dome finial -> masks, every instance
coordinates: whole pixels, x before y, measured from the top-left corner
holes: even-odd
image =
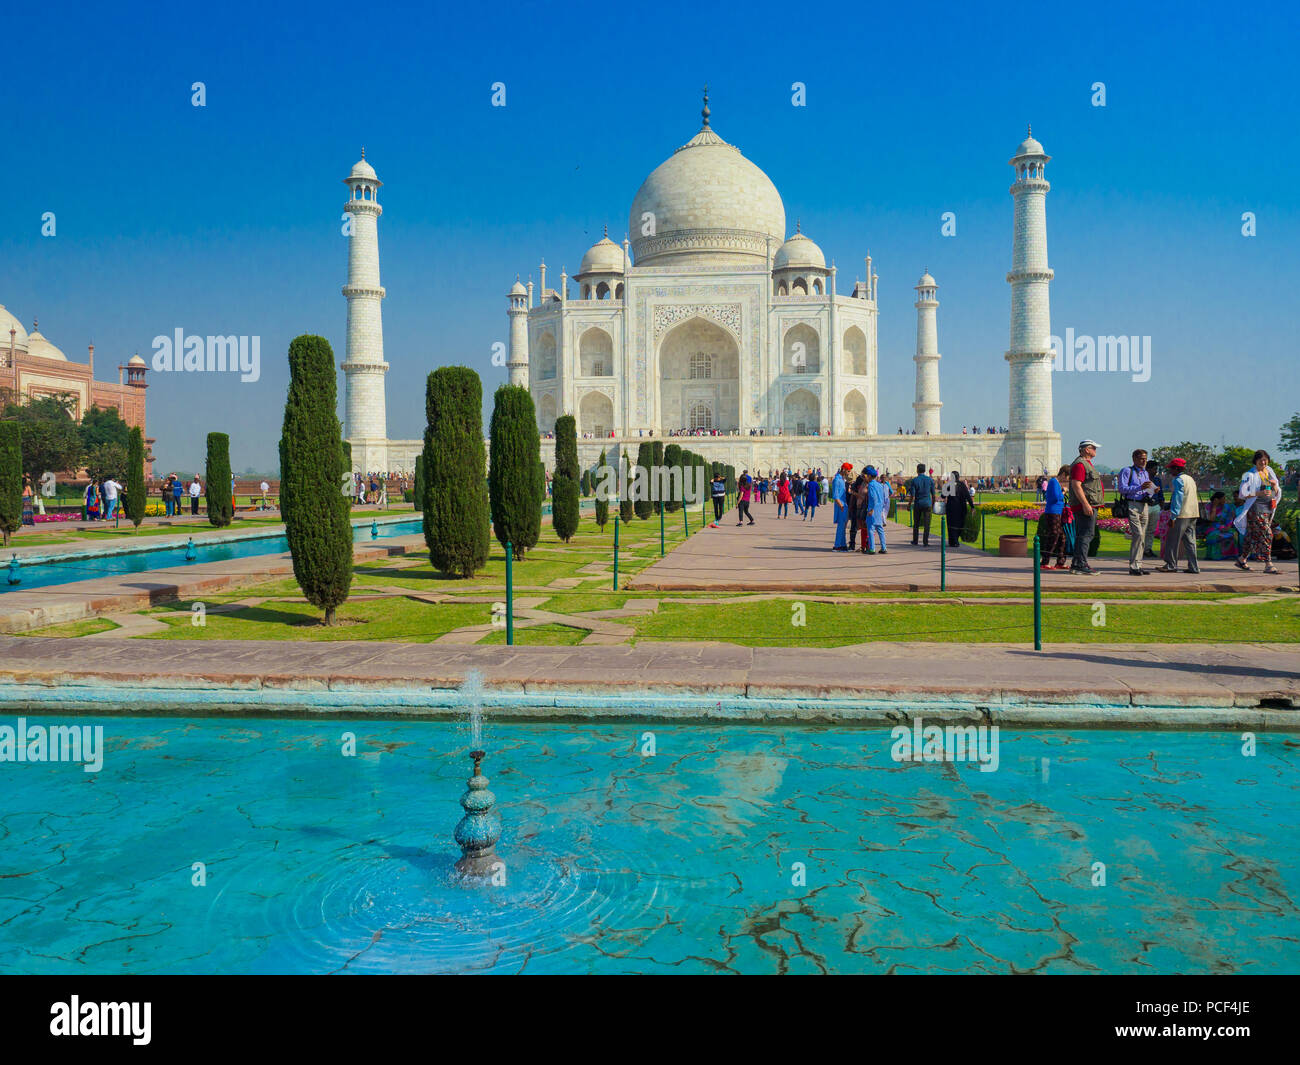
[[[1032,124],[1027,122],[1027,136],[1032,138]]]
[[[708,104],[708,88],[707,82],[703,88],[703,106],[702,110],[703,126],[707,128],[710,124],[709,118],[711,113]]]
[[[603,227],[603,239],[608,239],[608,227],[606,222]]]
[[[362,146],[361,151],[361,159],[364,160],[365,158],[365,148],[366,147]]]
[[[801,221],[797,217],[796,222],[796,232],[797,234],[801,233]]]

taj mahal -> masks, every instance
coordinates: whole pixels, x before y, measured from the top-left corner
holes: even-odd
[[[530,389],[542,434],[550,433],[559,414],[576,416],[581,463],[594,466],[602,450],[685,433],[698,454],[742,468],[836,467],[845,459],[903,472],[919,463],[972,475],[1055,472],[1060,462],[1060,437],[1053,431],[1049,295],[1045,211],[1047,155],[1030,131],[1009,162],[1014,169],[1010,341],[1003,357],[1010,377],[1007,433],[966,435],[941,429],[937,281],[926,271],[916,284],[914,435],[878,433],[877,275],[867,253],[863,277],[842,293],[836,267],[797,223],[789,237],[783,198],[764,172],[712,129],[706,92],[700,130],[650,173],[632,200],[626,236],[620,245],[606,235],[584,253],[577,273],[549,288],[547,265],[539,263],[539,285],[517,279],[508,294],[509,382]],[[363,155],[346,180],[351,223],[347,296],[346,434],[358,471],[411,470],[423,441],[387,440],[377,231],[379,179]],[[544,438],[541,456],[550,469],[555,451]]]

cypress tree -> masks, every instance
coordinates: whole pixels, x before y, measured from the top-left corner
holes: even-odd
[[[423,451],[416,464],[416,509],[422,511],[424,535],[432,565],[439,571],[468,579],[486,564],[490,550],[489,511],[482,426],[482,387],[478,373],[466,367],[448,366],[429,373],[426,384],[426,426]]]
[[[208,518],[212,525],[218,527],[228,527],[233,520],[233,506],[232,479],[229,456],[229,439],[228,434],[213,432],[207,435],[207,452],[205,468],[205,494]],[[336,478],[336,484],[341,482]]]
[[[491,461],[489,471],[490,512],[496,538],[503,548],[509,542],[516,558],[523,559],[527,550],[537,543],[540,533],[541,508],[544,501],[544,472],[539,486],[540,440],[534,404],[528,390],[522,386],[502,385],[496,390],[490,428]]]
[[[683,478],[682,482],[683,492],[685,487],[683,461],[684,454],[683,450],[679,445],[672,443],[663,448],[663,462],[666,470],[670,472],[676,470]],[[682,498],[670,498],[664,504],[666,511],[670,513],[678,511],[682,505]],[[665,484],[669,483],[670,478],[665,476]]]
[[[552,525],[557,536],[567,543],[578,529],[580,507],[578,481],[579,476],[576,437],[576,421],[572,415],[566,414],[557,419],[555,429],[555,468],[552,483]]]
[[[734,466],[728,464],[725,467],[725,474],[727,491],[732,494],[736,494],[737,490],[736,472]]]
[[[147,498],[144,474],[144,459],[145,447],[142,432],[139,427],[132,427],[128,439],[128,460],[124,501],[127,514],[137,530],[145,516]]]
[[[660,497],[653,501],[653,513],[657,514],[663,510],[664,501],[662,497],[665,489],[663,478],[665,466],[664,453],[664,446],[661,440],[654,440],[651,445],[651,475],[650,483],[653,488],[653,495]]]
[[[609,502],[607,496],[597,493],[595,500],[595,522],[602,531],[609,518]],[[606,452],[602,450],[597,471],[597,484],[599,480],[599,471],[606,466]]]
[[[649,493],[651,468],[653,459],[653,448],[649,442],[644,442],[639,446],[637,455],[635,476],[646,490],[642,493],[648,497]],[[634,512],[637,518],[643,520],[648,519],[653,511],[652,501],[648,498],[634,500]]]
[[[5,547],[9,544],[11,535],[21,527],[22,509],[22,469],[21,428],[19,422],[12,420],[0,421],[0,531]]]
[[[622,456],[622,478],[623,490],[620,496],[620,521],[625,524],[631,522],[634,516],[634,505],[631,498],[631,492],[633,473],[630,456],[625,451]]]
[[[423,506],[425,477],[423,452],[416,456],[414,476],[413,494],[414,512],[423,512]],[[427,390],[426,390],[426,408],[428,403]]]
[[[353,543],[348,501],[341,492],[344,453],[336,410],[336,371],[332,348],[324,337],[303,334],[290,343],[288,354],[290,378],[280,443],[281,473],[281,497],[289,502],[284,518],[295,578],[308,602],[324,611],[324,625],[334,625],[337,607],[347,600],[353,573]],[[220,474],[209,467],[209,500],[214,484],[218,490],[227,490],[230,483],[213,480]]]
[[[589,497],[592,491],[591,470],[583,469],[580,481],[580,490],[583,498]]]

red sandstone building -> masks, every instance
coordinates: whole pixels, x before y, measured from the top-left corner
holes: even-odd
[[[147,437],[146,417],[147,363],[138,354],[117,367],[119,380],[115,383],[94,380],[94,346],[89,344],[87,364],[71,362],[64,353],[40,333],[36,321],[30,334],[13,315],[0,304],[0,390],[23,401],[64,394],[73,397],[73,417],[79,421],[88,407],[113,408],[130,427],[138,426],[146,436],[146,477],[152,477],[152,464],[149,458],[154,440]]]

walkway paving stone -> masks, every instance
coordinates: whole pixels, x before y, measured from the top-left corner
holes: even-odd
[[[885,536],[890,549],[885,556],[833,551],[835,530],[828,507],[818,509],[814,522],[803,522],[796,516],[778,520],[773,508],[755,505],[756,525],[739,527],[726,515],[718,529],[710,528],[679,545],[668,556],[626,580],[624,587],[633,590],[901,591],[937,591],[940,586],[940,554],[936,536],[928,548],[911,546],[909,527],[889,522]],[[1200,576],[1149,573],[1146,577],[1130,577],[1126,559],[1092,559],[1098,574],[1089,578],[1051,569],[1041,575],[1045,596],[1057,591],[1273,592],[1296,589],[1298,571],[1293,563],[1276,576],[1265,575],[1259,567],[1246,574],[1229,562],[1202,562]],[[947,551],[947,591],[1033,591],[1032,560],[999,558],[964,545]]]

